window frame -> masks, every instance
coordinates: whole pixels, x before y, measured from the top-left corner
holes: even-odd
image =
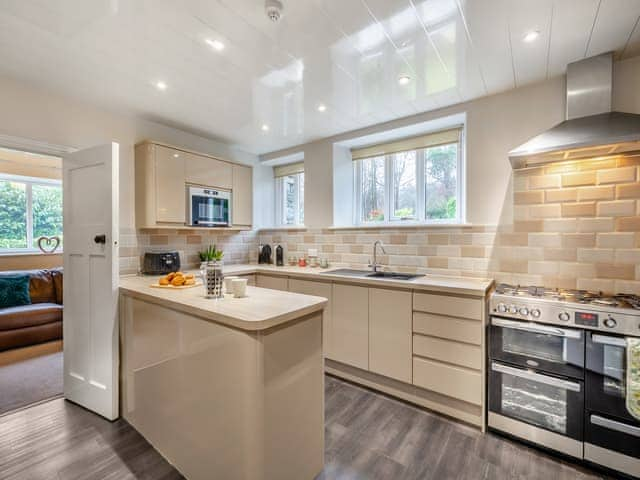
[[[416,219],[403,219],[392,215],[394,210],[393,199],[394,179],[393,172],[394,154],[384,155],[385,162],[384,209],[384,220],[378,221],[368,221],[362,218],[362,163],[369,159],[354,160],[354,203],[353,222],[355,226],[416,225],[461,225],[466,223],[466,181],[464,141],[464,127],[460,133],[459,141],[422,149],[414,150],[416,154]],[[425,210],[426,192],[426,149],[457,143],[456,168],[456,217],[444,219],[427,219]]]
[[[282,227],[297,227],[304,226],[304,172],[300,172],[291,175],[287,175],[275,178],[275,190],[276,214],[275,225]],[[294,212],[294,223],[286,223],[287,199],[284,193],[285,181],[286,177],[295,177],[294,201],[295,205]],[[301,213],[301,202],[302,204],[302,216]]]
[[[32,246],[34,241],[33,230],[33,205],[32,188],[34,185],[51,186],[59,186],[62,190],[62,180],[56,179],[52,179],[6,174],[0,173],[0,181],[4,181],[16,183],[21,183],[25,185],[26,209],[26,234],[27,248],[14,248],[4,249],[0,248],[0,256],[5,255],[13,255],[23,253],[38,253],[45,254],[38,248]],[[57,254],[63,252],[63,247],[55,252]]]

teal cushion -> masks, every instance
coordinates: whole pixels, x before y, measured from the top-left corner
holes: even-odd
[[[27,305],[31,304],[29,289],[29,275],[9,275],[0,277],[0,308],[6,308]]]

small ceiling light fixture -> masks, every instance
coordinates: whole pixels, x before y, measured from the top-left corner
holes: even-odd
[[[279,21],[282,15],[283,5],[279,0],[265,0],[265,12],[267,16],[271,21],[275,23]]]
[[[321,103],[317,106],[317,110],[320,112],[325,112],[327,109],[326,105]]]
[[[224,50],[225,46],[224,43],[218,40],[206,39],[205,42],[216,51],[220,51]]]
[[[261,127],[261,130],[265,132],[268,132],[269,130],[269,125],[265,124],[264,123]]]
[[[402,75],[398,77],[398,84],[402,86],[408,85],[410,82],[411,81],[411,77],[407,75]]]
[[[175,158],[179,158],[180,155],[178,153],[174,153],[173,156]]]
[[[523,38],[523,42],[530,43],[534,41],[539,37],[540,33],[538,30],[533,30],[526,33]]]
[[[155,82],[155,87],[160,91],[165,91],[168,87],[168,85],[163,81],[159,81]]]

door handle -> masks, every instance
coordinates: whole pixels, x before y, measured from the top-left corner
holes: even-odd
[[[640,437],[640,428],[629,425],[619,422],[595,415],[590,415],[590,422],[595,425],[636,437]]]
[[[571,330],[536,324],[526,322],[506,320],[492,317],[491,324],[499,327],[539,334],[558,336],[574,339],[580,339],[582,336],[582,332],[578,330]]]
[[[106,244],[106,235],[104,234],[100,234],[102,235],[96,235],[94,238],[94,243],[99,244]]]
[[[541,383],[559,388],[576,392],[581,392],[581,385],[578,383],[568,381],[524,370],[492,362],[491,367],[493,371]]]

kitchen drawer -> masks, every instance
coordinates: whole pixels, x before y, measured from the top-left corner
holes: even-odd
[[[481,345],[482,339],[482,323],[478,321],[420,312],[413,312],[413,332],[477,345]]]
[[[257,274],[256,279],[256,285],[261,288],[264,288],[277,290],[288,291],[288,278],[286,277],[274,276],[262,274]]]
[[[444,364],[439,362],[421,358],[414,357],[413,362],[413,384],[419,387],[423,388],[454,398],[476,405],[481,405],[482,401],[482,377],[481,373],[459,367]]]
[[[413,354],[458,365],[469,368],[480,370],[482,366],[482,358],[481,347],[442,339],[415,334],[413,336]]]
[[[413,304],[414,311],[419,311],[477,320],[482,320],[482,315],[483,304],[482,300],[469,298],[421,293],[414,293]]]

